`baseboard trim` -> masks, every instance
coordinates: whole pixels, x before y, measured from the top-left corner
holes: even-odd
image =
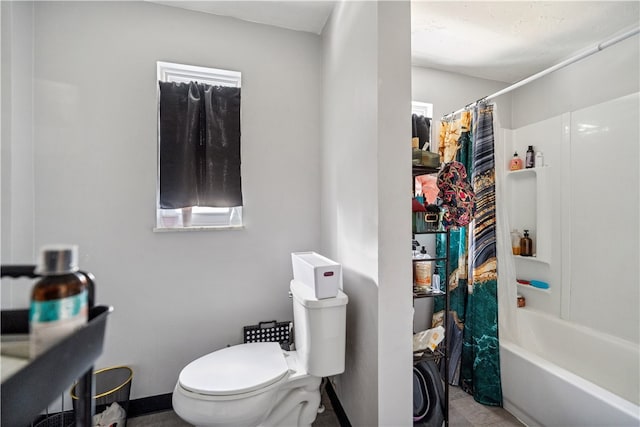
[[[340,424],[340,427],[352,427],[344,410],[331,383],[330,379],[327,379],[325,388],[330,401],[332,405],[337,418]]]
[[[133,418],[150,414],[152,413],[172,410],[172,393],[166,393],[168,394],[157,395],[131,400],[129,403],[128,418]]]

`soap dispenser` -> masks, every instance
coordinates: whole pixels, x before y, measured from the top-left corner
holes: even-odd
[[[429,258],[429,256],[425,248],[425,246],[422,246],[420,252],[420,257],[423,258]]]
[[[519,170],[523,168],[523,164],[522,159],[519,158],[517,152],[515,152],[510,162],[510,170],[512,171]]]

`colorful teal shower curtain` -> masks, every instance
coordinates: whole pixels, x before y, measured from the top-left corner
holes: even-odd
[[[476,215],[469,227],[450,231],[449,255],[451,264],[451,273],[449,278],[451,310],[457,323],[463,330],[462,349],[451,353],[451,364],[459,363],[459,381],[462,388],[472,394],[475,400],[486,405],[502,406],[500,375],[498,335],[497,276],[495,202],[495,168],[492,106],[480,105],[475,108],[472,121],[467,111],[462,115],[459,137],[456,142],[455,159],[464,164],[476,195]],[[444,238],[438,240],[437,248],[438,256],[444,256]],[[450,383],[458,384],[457,375],[449,374]],[[437,302],[436,310],[443,310],[443,302]],[[457,368],[452,365],[452,372]]]
[[[471,389],[476,400],[484,404],[500,406],[502,402],[500,377],[498,331],[497,278],[496,228],[494,135],[493,130],[493,106],[479,105],[474,109],[473,128],[473,164],[472,183],[476,196],[476,215],[471,225],[469,249],[470,257],[470,280],[473,290],[469,294],[462,355],[461,375],[463,384]]]

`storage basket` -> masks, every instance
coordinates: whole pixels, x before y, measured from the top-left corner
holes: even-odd
[[[431,211],[433,212],[425,211],[427,212],[413,212],[413,231],[417,233],[433,231],[438,231],[440,228],[440,212]]]
[[[289,350],[291,322],[278,322],[274,320],[261,322],[257,325],[243,326],[244,336],[244,343],[267,342],[277,342],[284,350]]]
[[[122,427],[126,426],[126,414],[128,414],[130,395],[130,390],[133,377],[133,372],[131,368],[123,366],[106,368],[95,371],[93,375],[95,387],[95,394],[93,398],[95,401],[95,414],[100,414],[112,404],[117,403],[125,410],[125,418],[123,426],[118,425],[118,427]],[[76,385],[71,390],[71,394],[74,410],[78,401],[78,397],[76,393]]]
[[[440,229],[440,219],[441,209],[437,206],[433,204],[426,205],[426,212],[424,216],[425,226],[425,231],[436,231]]]

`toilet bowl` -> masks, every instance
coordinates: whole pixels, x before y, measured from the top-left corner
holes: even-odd
[[[289,368],[278,343],[253,343],[229,347],[206,355],[190,363],[181,372],[173,394],[173,406],[176,413],[187,422],[197,426],[257,426],[266,416],[274,404],[279,388],[289,378]]]
[[[292,280],[291,291],[294,301],[294,322],[297,351],[283,351],[278,343],[266,342],[241,344],[224,348],[201,357],[188,364],[181,372],[173,393],[173,409],[180,418],[196,426],[209,427],[227,426],[240,427],[273,426],[310,426],[315,419],[320,402],[320,385],[322,377],[342,373],[344,369],[345,316],[347,296],[340,292],[336,298],[318,300],[310,295],[306,286]]]

